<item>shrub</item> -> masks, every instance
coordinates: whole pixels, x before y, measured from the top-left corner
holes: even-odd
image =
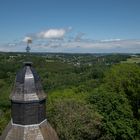
[[[48,119],[55,128],[61,140],[90,140],[97,139],[100,135],[101,121],[102,117],[96,112],[94,108],[81,102],[78,102],[74,100],[54,100],[56,101],[48,105],[47,111],[48,113]]]

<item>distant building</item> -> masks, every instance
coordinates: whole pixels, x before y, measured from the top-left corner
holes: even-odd
[[[16,77],[15,84],[12,94],[10,95],[11,105],[11,120],[2,134],[0,138],[0,140],[58,140],[57,134],[48,122],[46,118],[46,96],[43,91],[39,76],[33,67],[31,62],[26,62],[21,70],[17,73]]]

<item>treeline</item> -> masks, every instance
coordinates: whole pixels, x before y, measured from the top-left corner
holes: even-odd
[[[92,55],[78,56],[78,54],[74,55],[66,55],[62,54],[63,58],[54,56],[50,57],[37,55],[31,55],[27,57],[25,54],[11,54],[1,54],[0,57],[0,134],[10,120],[10,103],[8,97],[11,91],[13,86],[16,73],[22,66],[22,62],[27,61],[30,59],[33,63],[34,68],[36,69],[39,74],[41,78],[44,90],[48,94],[47,105],[47,119],[56,130],[60,139],[61,140],[140,140],[140,114],[139,110],[140,104],[140,68],[139,64],[120,64],[121,61],[124,61],[130,56],[126,55],[116,55],[99,56],[99,57]],[[74,58],[76,62],[84,62],[80,65],[73,65]],[[86,60],[92,64],[93,65],[86,65]],[[63,61],[67,59],[68,61]]]

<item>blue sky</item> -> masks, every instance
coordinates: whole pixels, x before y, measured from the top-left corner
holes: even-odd
[[[26,41],[28,38],[32,38],[33,42],[31,46],[32,51],[61,52],[94,52],[127,52],[140,53],[140,0],[0,0],[0,51],[24,51],[26,46]]]

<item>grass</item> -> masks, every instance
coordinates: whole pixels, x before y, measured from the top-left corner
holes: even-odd
[[[58,90],[52,91],[52,92],[48,94],[48,101],[51,102],[54,100],[61,100],[59,101],[64,100],[74,100],[82,102],[85,102],[87,97],[88,97],[88,94],[90,93],[81,92],[77,93],[75,92],[75,88],[71,88],[71,89]]]
[[[121,63],[140,63],[140,57],[132,57],[130,58],[129,58],[125,61],[121,61]]]

